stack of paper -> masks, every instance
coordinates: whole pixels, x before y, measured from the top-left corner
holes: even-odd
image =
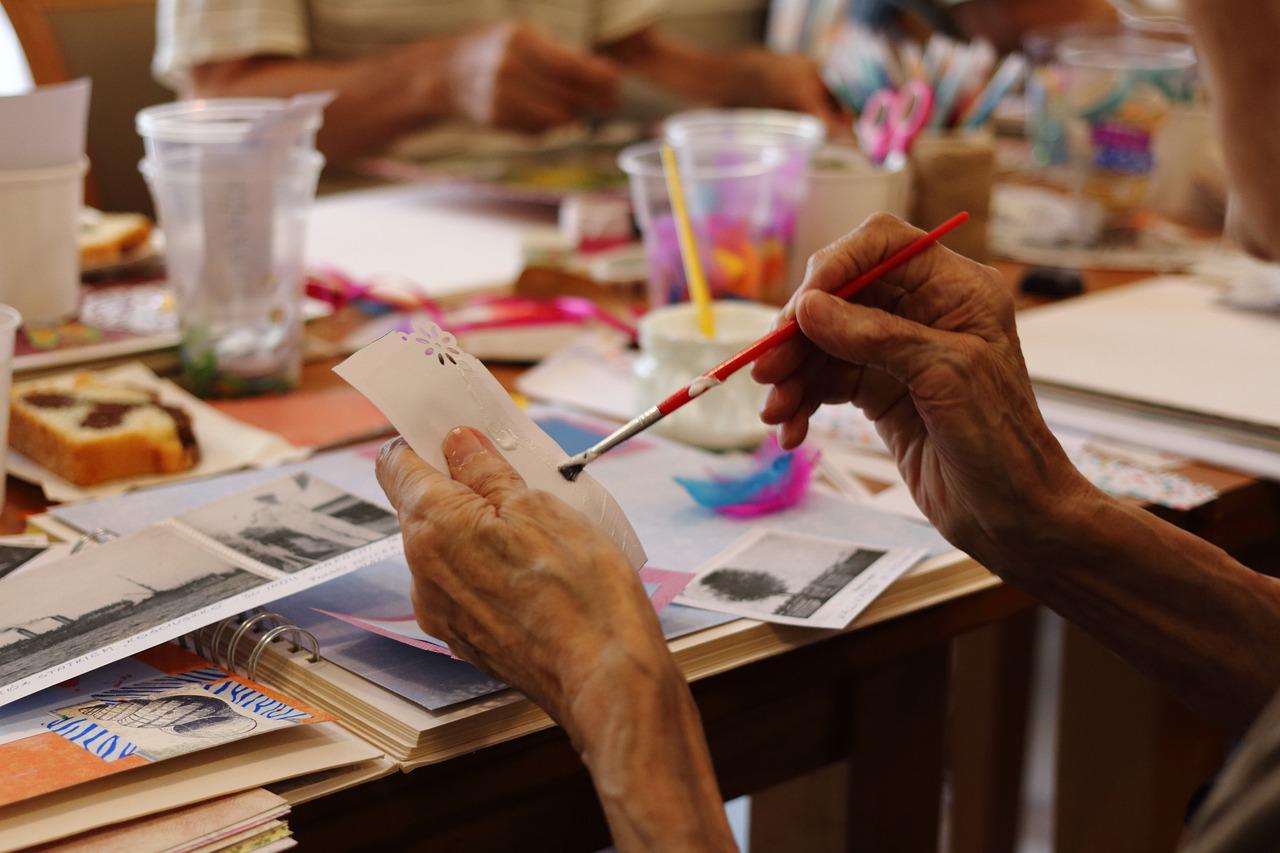
[[[42,848],[47,853],[218,853],[273,853],[296,846],[285,819],[290,809],[288,801],[264,789],[259,788],[137,819],[76,836]]]
[[[1047,419],[1081,432],[1112,437],[1268,477],[1280,479],[1280,387],[1274,368],[1280,360],[1280,316],[1234,309],[1220,302],[1220,288],[1192,277],[1165,277],[1023,312],[1017,322],[1025,358]]]

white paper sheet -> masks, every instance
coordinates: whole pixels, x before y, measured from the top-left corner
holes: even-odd
[[[565,404],[593,414],[625,421],[639,411],[635,397],[634,352],[627,349],[622,335],[609,330],[596,330],[582,335],[523,374],[516,381],[516,387],[522,394],[544,402]]]
[[[513,284],[523,268],[523,244],[529,234],[559,232],[553,224],[521,207],[470,204],[420,184],[338,194],[318,199],[312,207],[308,220],[307,259],[312,266],[332,266],[356,280],[405,283],[432,297]]]
[[[449,470],[440,447],[446,435],[457,426],[472,426],[488,435],[531,487],[552,493],[585,514],[621,548],[635,569],[645,563],[645,553],[629,521],[611,495],[586,472],[570,483],[558,472],[557,467],[568,455],[528,417],[480,362],[457,347],[454,337],[430,323],[421,323],[410,333],[390,333],[347,359],[334,370],[376,405],[424,461],[442,471]]]
[[[1028,370],[1035,381],[1232,422],[1275,435],[1280,433],[1280,386],[1275,369],[1280,362],[1280,317],[1234,310],[1219,304],[1220,289],[1190,277],[1166,277],[1020,313],[1018,330]]]
[[[88,77],[69,82],[41,87],[24,94],[0,97],[0,170],[35,169],[74,165],[84,157],[89,99],[92,85]]]
[[[163,402],[183,409],[191,415],[192,423],[201,451],[200,461],[188,471],[163,475],[147,475],[106,482],[91,486],[77,486],[13,450],[7,454],[6,467],[16,477],[40,485],[50,501],[63,502],[105,497],[156,484],[203,477],[247,467],[265,467],[302,459],[310,453],[307,449],[296,447],[279,436],[224,415],[167,380],[162,380],[140,363],[131,363],[94,374],[100,381],[125,383],[156,392]],[[42,386],[71,387],[74,383],[77,372],[38,380]]]

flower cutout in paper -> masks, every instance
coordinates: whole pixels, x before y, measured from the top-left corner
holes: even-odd
[[[403,341],[411,340],[424,347],[423,354],[429,358],[434,358],[442,366],[447,364],[458,365],[462,352],[454,335],[443,330],[437,324],[428,322],[415,327],[411,333],[401,335]]]

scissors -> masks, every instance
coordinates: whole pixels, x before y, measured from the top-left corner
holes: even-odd
[[[933,91],[924,81],[912,79],[897,91],[888,88],[879,90],[869,98],[857,123],[856,129],[864,150],[874,163],[881,164],[894,155],[905,155],[914,140],[926,125],[934,105]]]

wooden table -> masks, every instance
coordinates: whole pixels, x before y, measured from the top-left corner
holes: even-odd
[[[1016,827],[1036,603],[1018,590],[998,586],[709,677],[693,686],[725,797],[753,793],[753,839],[759,849],[935,850],[940,822],[944,768],[950,768],[950,850],[1011,851]],[[370,783],[296,808],[291,823],[299,839],[317,849],[530,849],[595,850],[609,841],[588,777],[558,728],[415,771]],[[1142,825],[1125,839],[1161,840],[1178,831],[1177,819],[1168,819],[1169,804],[1185,802],[1186,779],[1200,779],[1221,746],[1185,710],[1153,737],[1133,738],[1133,731],[1151,731],[1151,712],[1167,713],[1171,699],[1074,633],[1069,639],[1064,695],[1058,850],[1163,849],[1166,845],[1100,843],[1123,822]],[[1247,477],[1197,465],[1184,472],[1211,483],[1222,493],[1216,501],[1189,513],[1160,510],[1162,516],[1245,557],[1280,538],[1280,490]],[[37,488],[11,480],[0,530],[18,532],[24,515],[46,508]],[[320,387],[337,381],[324,362],[306,368],[304,387]],[[1103,273],[1088,280],[1090,289],[1121,284],[1139,276]],[[1012,285],[1019,267],[1002,265]],[[508,383],[516,369],[495,370]],[[1152,783],[1123,786],[1137,775]]]

